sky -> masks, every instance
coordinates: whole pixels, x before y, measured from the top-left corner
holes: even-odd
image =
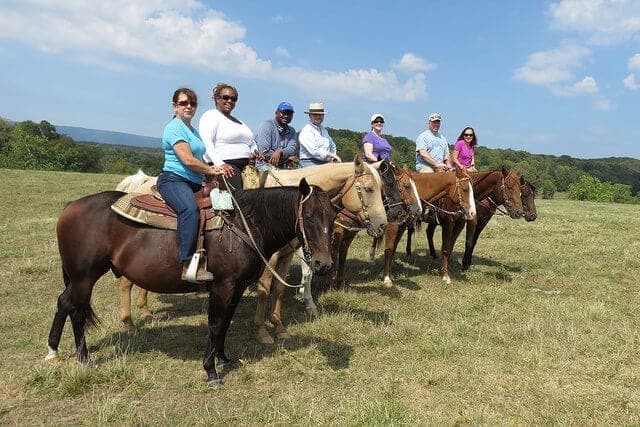
[[[452,144],[465,126],[475,127],[479,145],[582,158],[625,157],[640,158],[640,0],[527,0],[373,1],[349,0],[316,2],[288,1],[111,0],[107,2],[75,0],[1,0],[0,5],[0,117],[18,121],[30,120],[158,137],[172,116],[171,99],[174,90],[185,85],[198,93],[200,104],[194,125],[205,110],[212,108],[211,87],[224,81],[237,87],[240,97],[233,114],[255,131],[261,122],[272,118],[279,101],[290,101],[297,111],[291,124],[299,131],[309,120],[304,113],[310,102],[325,102],[325,126],[368,132],[370,115],[380,112],[386,118],[384,133],[413,139],[427,127],[427,116],[435,111],[443,116],[441,131]]]

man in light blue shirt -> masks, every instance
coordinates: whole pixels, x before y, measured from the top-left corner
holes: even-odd
[[[294,111],[293,105],[288,102],[284,101],[277,106],[274,119],[263,122],[255,133],[255,140],[259,150],[265,157],[265,162],[257,160],[256,165],[258,170],[263,171],[267,170],[270,165],[277,168],[285,168],[298,162],[296,154],[296,132],[294,128],[289,125],[293,117]]]
[[[421,173],[429,173],[437,171],[446,171],[452,168],[449,163],[449,147],[446,138],[439,133],[442,117],[437,113],[433,113],[428,118],[428,129],[420,134],[416,139],[416,170]]]
[[[309,123],[305,125],[298,136],[298,140],[300,144],[300,167],[319,165],[330,162],[341,162],[340,158],[336,153],[336,146],[326,128],[321,125],[325,116],[325,112],[323,103],[310,103],[308,111],[304,112],[309,115]]]

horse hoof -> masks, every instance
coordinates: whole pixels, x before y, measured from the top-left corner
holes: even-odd
[[[445,284],[450,284],[451,282],[451,280],[449,276],[443,276],[442,278],[443,282],[447,283]]]
[[[276,338],[283,340],[290,339],[292,336],[287,330],[283,328],[284,329],[278,330],[275,333]]]
[[[383,287],[386,288],[393,288],[393,284],[392,280],[388,277],[385,277],[383,281]]]
[[[207,382],[207,386],[212,390],[216,390],[222,387],[223,383],[224,382],[220,379],[212,379],[214,380],[210,380]]]
[[[275,341],[273,339],[266,329],[267,328],[259,328],[256,334],[256,339],[259,343],[264,344],[274,344]]]

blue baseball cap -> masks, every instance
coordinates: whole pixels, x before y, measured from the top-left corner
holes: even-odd
[[[277,108],[278,111],[288,111],[286,110],[294,111],[293,105],[288,102],[284,101],[280,103]]]

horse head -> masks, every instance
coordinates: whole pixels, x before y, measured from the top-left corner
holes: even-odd
[[[523,216],[523,211],[521,195],[521,188],[520,179],[522,176],[522,170],[518,169],[514,171],[508,172],[503,166],[502,170],[503,180],[503,184],[502,188],[504,204],[511,218],[516,219]]]
[[[382,196],[382,183],[378,171],[370,165],[363,162],[359,154],[354,159],[355,174],[345,184],[342,197],[342,205],[367,229],[367,233],[373,237],[377,237],[382,235],[387,223],[387,216],[384,206]]]
[[[405,210],[411,218],[418,218],[422,213],[422,208],[417,188],[415,182],[411,177],[408,168],[404,165],[400,166],[393,162],[391,164],[402,200],[404,204]]]
[[[302,245],[305,260],[315,273],[322,275],[327,273],[330,269],[332,264],[331,247],[331,227],[335,219],[336,214],[332,206],[330,195],[317,187],[309,185],[304,177],[298,186],[301,196],[298,208],[296,227],[296,234]]]
[[[396,177],[389,158],[370,164],[378,170],[383,184],[384,203],[387,213],[387,217],[389,221],[400,220],[404,217],[405,213],[404,204]]]
[[[526,221],[530,222],[536,220],[537,216],[537,211],[534,200],[537,193],[537,189],[533,183],[525,180],[524,176],[520,176],[520,186],[521,198],[523,210],[523,215]]]
[[[450,186],[449,195],[450,199],[458,202],[463,211],[466,220],[470,220],[474,218],[476,214],[476,210],[475,201],[471,178],[465,170],[457,167],[455,171],[456,179],[455,185]]]

